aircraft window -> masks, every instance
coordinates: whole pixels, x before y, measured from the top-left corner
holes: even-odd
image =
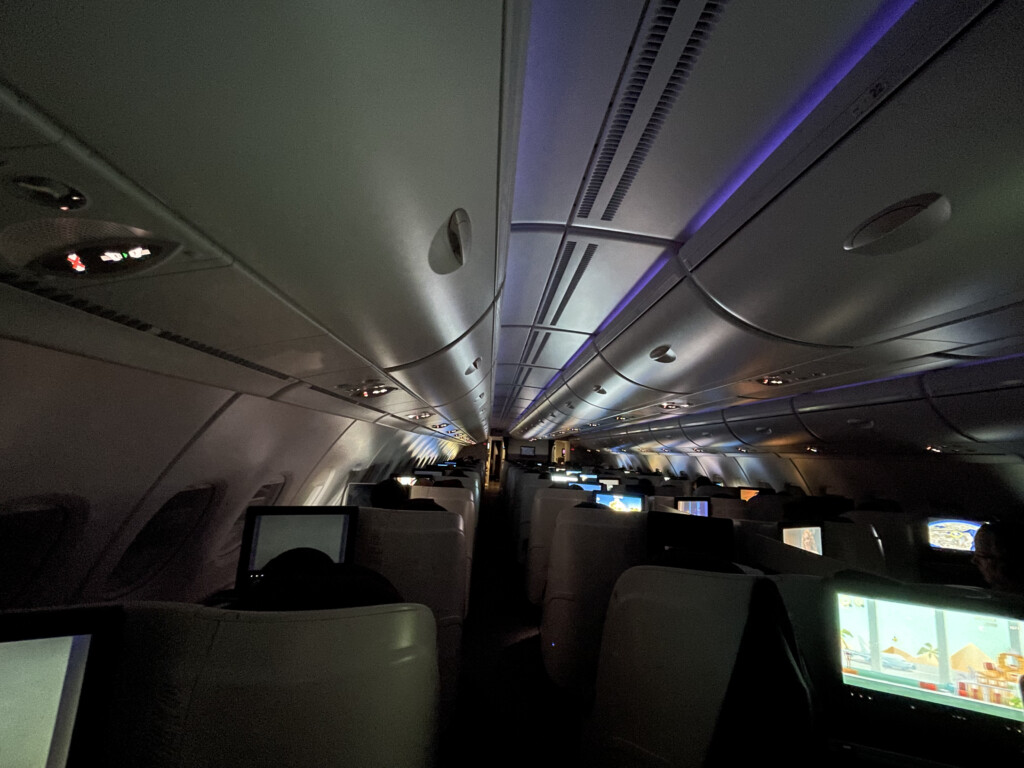
[[[0,561],[0,607],[11,607],[57,552],[62,539],[72,542],[78,538],[72,529],[84,523],[88,508],[84,500],[69,496],[40,496],[14,500],[0,505],[0,541],[4,542],[4,556]]]
[[[212,486],[203,486],[181,491],[169,499],[150,519],[132,542],[111,574],[109,585],[113,588],[132,586],[159,569],[176,554],[194,527],[202,518],[214,499],[216,489]]]

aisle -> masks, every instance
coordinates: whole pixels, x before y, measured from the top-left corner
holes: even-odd
[[[442,735],[439,768],[497,766],[577,766],[580,719],[576,705],[548,680],[542,666],[539,631],[540,611],[526,601],[522,569],[516,561],[511,523],[495,484],[485,491],[477,530],[469,614],[464,626],[462,679],[456,714],[449,732]]]

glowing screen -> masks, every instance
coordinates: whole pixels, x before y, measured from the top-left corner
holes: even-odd
[[[839,642],[843,681],[848,685],[1024,722],[1021,682],[1024,665],[1021,640],[1022,622],[1014,619],[912,603],[869,598],[840,592],[837,596],[840,633]]]
[[[708,500],[677,500],[676,505],[677,510],[683,514],[706,517],[708,516],[709,504]]]
[[[595,493],[595,501],[599,504],[605,505],[618,512],[641,512],[643,508],[643,498],[640,496],[630,496],[618,494],[604,493]]]
[[[974,538],[982,523],[965,520],[931,518],[928,523],[928,540],[931,548],[969,552],[974,550]]]
[[[345,513],[333,514],[266,514],[256,517],[249,563],[249,571],[259,571],[272,559],[283,552],[300,547],[310,547],[326,552],[336,562],[344,562],[348,533],[350,516]]]
[[[598,492],[603,490],[603,486],[598,483],[585,483],[582,482],[578,483],[572,483],[581,489],[585,491]]]
[[[621,483],[617,478],[601,478],[597,481],[600,483],[607,489],[617,486]]]
[[[814,554],[822,555],[822,543],[821,528],[816,526],[814,527],[807,527],[785,528],[782,532],[782,537],[784,543]]]
[[[29,768],[60,767],[65,765],[82,685],[90,640],[90,635],[79,635],[33,639],[0,643],[0,730],[0,755],[3,765]]]

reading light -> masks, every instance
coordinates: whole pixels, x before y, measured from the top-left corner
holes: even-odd
[[[432,415],[429,411],[417,414],[408,414],[406,418],[412,420],[420,420],[428,418]]]
[[[680,406],[679,404],[672,402],[660,403],[660,408],[667,410],[674,410],[679,408]]]
[[[926,450],[930,452],[937,453],[942,453],[942,452],[941,448],[934,446],[926,446]]]
[[[625,421],[627,417],[623,416],[616,416],[615,419],[617,421]]]
[[[807,446],[806,451],[810,453],[817,454],[819,451],[819,449],[811,446]]]
[[[439,423],[431,426],[432,429],[439,430],[443,429],[449,426],[449,424],[447,423]]]
[[[350,394],[357,397],[370,398],[380,397],[393,391],[397,388],[378,384],[367,388],[358,387],[354,389],[350,390]]]
[[[587,426],[590,427],[595,427],[600,426],[596,423],[588,423]]]
[[[758,380],[760,384],[767,386],[775,386],[787,384],[787,380],[779,376],[766,376]]]
[[[69,185],[52,178],[36,176],[18,176],[8,182],[10,189],[16,196],[47,208],[55,208],[65,212],[83,207],[88,203],[83,193]]]

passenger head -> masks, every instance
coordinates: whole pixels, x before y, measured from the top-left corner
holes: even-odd
[[[408,494],[404,486],[396,480],[394,478],[377,483],[371,490],[371,506],[383,509],[400,509],[402,504],[408,499]]]
[[[699,475],[694,479],[693,484],[694,489],[704,486],[709,486],[714,484],[707,476]]]
[[[1015,522],[999,521],[984,524],[978,531],[974,540],[975,549],[972,561],[990,588],[999,591],[1024,594],[1024,526]]]
[[[262,570],[263,579],[247,598],[242,607],[254,610],[285,611],[335,609],[402,602],[402,597],[383,575],[364,567],[351,564],[335,564],[327,553],[313,548],[296,548],[282,553],[267,563]]]

